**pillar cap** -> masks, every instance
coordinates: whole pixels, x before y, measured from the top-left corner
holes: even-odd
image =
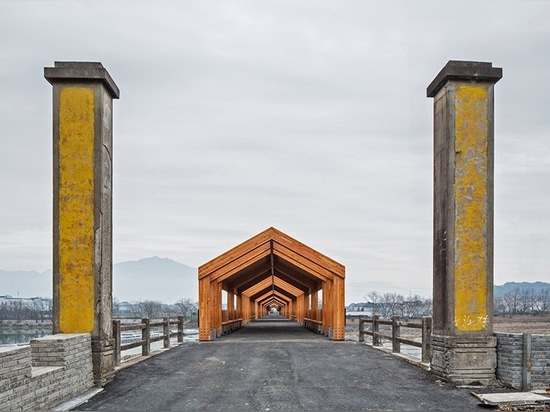
[[[462,61],[450,60],[443,68],[427,88],[427,97],[434,97],[441,88],[450,80],[466,80],[489,81],[495,83],[502,78],[502,68],[492,67],[492,63],[488,62]]]
[[[49,83],[53,85],[58,82],[85,81],[83,82],[97,80],[101,81],[111,94],[113,98],[118,99],[120,94],[119,89],[107,71],[100,62],[60,62],[56,61],[53,67],[44,67],[44,76]]]

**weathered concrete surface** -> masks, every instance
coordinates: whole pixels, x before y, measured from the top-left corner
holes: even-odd
[[[271,315],[229,335],[225,335],[213,342],[188,342],[117,373],[114,380],[105,386],[103,391],[74,410],[161,410],[165,411],[176,410],[366,410],[476,410],[478,402],[470,393],[472,389],[441,385],[430,373],[393,356],[360,343],[347,341],[332,341],[322,335],[315,334],[290,321],[275,315]]]
[[[114,372],[114,340],[112,336],[112,118],[112,100],[119,97],[119,89],[101,63],[85,62],[55,62],[55,67],[45,67],[44,76],[53,86],[53,280],[53,333],[92,333],[92,354],[95,382],[100,387],[111,378]]]
[[[449,61],[428,87],[427,94],[434,99],[434,280],[432,353],[431,362],[432,372],[457,384],[470,384],[479,383],[487,385],[495,381],[496,361],[496,339],[492,336],[493,296],[494,144],[494,85],[502,76],[502,69],[492,67],[491,63],[481,62]]]

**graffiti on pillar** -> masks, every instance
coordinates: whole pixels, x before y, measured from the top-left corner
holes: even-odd
[[[464,315],[459,318],[455,318],[455,327],[459,330],[472,330],[477,331],[486,329],[489,321],[488,316],[478,316]]]

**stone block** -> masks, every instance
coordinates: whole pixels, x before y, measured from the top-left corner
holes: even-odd
[[[496,355],[496,338],[492,337],[465,337],[432,335],[432,347],[431,370],[436,376],[459,385],[490,385],[496,381],[496,368],[497,364]]]

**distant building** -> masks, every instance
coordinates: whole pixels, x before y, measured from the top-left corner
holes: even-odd
[[[359,303],[352,303],[346,307],[346,316],[372,316],[374,303],[370,302],[361,302]]]
[[[31,307],[35,305],[36,303],[49,302],[51,299],[36,297],[27,298],[13,297],[10,295],[2,295],[0,298],[0,305],[7,307],[14,307],[19,306],[17,307],[26,306]]]

